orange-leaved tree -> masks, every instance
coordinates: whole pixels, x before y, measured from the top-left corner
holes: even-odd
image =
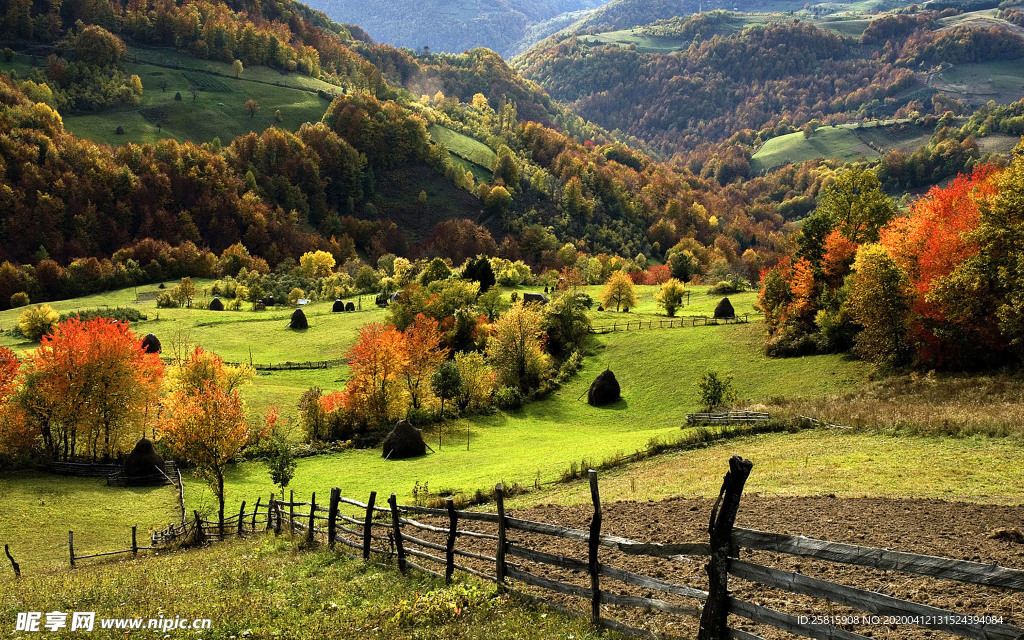
[[[441,346],[442,336],[436,320],[421,313],[415,317],[414,322],[405,329],[404,336],[406,350],[408,357],[403,372],[406,382],[410,400],[413,408],[420,408],[421,398],[429,386],[430,377],[447,357],[448,349]]]
[[[43,337],[41,345],[30,357],[21,396],[21,404],[28,420],[41,430],[47,454],[53,458],[67,459],[77,453],[109,457],[132,444],[134,434],[144,435],[146,420],[155,416],[154,408],[164,375],[164,366],[157,354],[146,353],[141,345],[141,338],[129,330],[128,324],[99,318],[83,322],[74,317],[57,325],[52,335]]]
[[[391,326],[385,326],[378,323],[371,323],[361,328],[358,341],[348,353],[351,375],[347,386],[349,407],[357,418],[368,424],[379,425],[401,416],[404,404],[401,384],[401,376],[409,361],[404,335]]]
[[[963,294],[959,288],[949,286],[947,279],[957,267],[978,254],[982,246],[971,233],[979,226],[980,208],[996,194],[998,170],[990,165],[981,165],[969,176],[961,175],[947,185],[933,187],[925,197],[915,202],[909,214],[894,220],[882,230],[880,241],[896,264],[907,276],[912,293],[911,334],[916,343],[918,360],[934,366],[945,366],[960,352],[972,350],[972,345],[992,342],[981,335],[990,330],[990,326],[974,326],[965,322],[950,323],[951,308]]]
[[[207,483],[217,496],[219,507],[219,523],[223,534],[225,500],[224,495],[224,474],[227,464],[243,449],[250,439],[250,429],[245,419],[245,413],[237,387],[237,378],[219,356],[196,347],[177,368],[173,391],[165,400],[165,412],[159,428],[172,450],[195,465],[197,474]]]
[[[0,347],[0,458],[14,457],[31,449],[38,434],[26,420],[18,404],[13,401],[19,381],[20,364],[15,353],[8,348]]]

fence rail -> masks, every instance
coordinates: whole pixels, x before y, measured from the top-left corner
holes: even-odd
[[[749,314],[744,314],[731,317],[716,318],[707,316],[689,316],[659,320],[646,320],[628,321],[624,323],[615,322],[611,325],[605,325],[598,327],[592,327],[591,332],[597,334],[644,329],[665,328],[677,328],[715,325],[724,324],[738,324],[749,323]]]
[[[192,520],[153,534],[153,547],[195,537],[216,539],[262,529],[280,534],[285,529],[311,542],[319,538],[338,551],[366,559],[376,552],[396,559],[400,571],[420,570],[450,581],[456,570],[498,583],[499,590],[562,607],[557,598],[581,599],[589,604],[589,617],[595,625],[643,638],[662,637],[611,617],[609,606],[699,619],[698,640],[756,640],[761,637],[751,631],[727,626],[730,614],[805,637],[856,640],[867,637],[837,626],[807,624],[806,618],[741,600],[729,590],[729,576],[785,592],[815,598],[829,603],[882,616],[907,616],[927,628],[977,640],[1009,640],[1024,637],[1024,628],[980,621],[950,611],[738,558],[741,550],[766,552],[1024,592],[1024,571],[993,565],[792,536],[734,527],[743,488],[752,464],[734,456],[711,516],[709,541],[662,543],[644,542],[602,533],[602,511],[596,471],[588,471],[594,513],[586,530],[513,517],[505,514],[503,485],[495,486],[497,514],[456,510],[450,497],[444,509],[400,504],[392,493],[385,506],[377,506],[375,491],[366,502],[344,497],[334,488],[326,505],[317,503],[315,493],[307,503],[274,498],[247,511],[245,503],[222,524],[204,519],[196,512]],[[706,577],[698,584],[682,584],[696,578],[673,581],[660,572],[653,576],[615,566],[617,561],[643,556],[683,567],[695,557],[706,558]],[[562,541],[555,551],[543,550],[544,540]],[[579,552],[565,552],[566,544]]]
[[[761,424],[766,422],[770,419],[770,415],[766,412],[744,411],[731,411],[727,412],[701,412],[688,414],[685,422],[689,425],[718,425],[741,424]]]

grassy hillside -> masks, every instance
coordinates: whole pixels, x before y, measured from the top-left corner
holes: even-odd
[[[180,141],[208,142],[217,137],[226,145],[237,136],[252,131],[258,133],[273,125],[295,131],[304,123],[320,121],[329,102],[316,95],[318,90],[334,93],[339,91],[338,87],[298,73],[285,74],[263,67],[246,68],[240,77],[234,77],[230,64],[197,59],[170,49],[130,47],[125,69],[127,73],[139,75],[143,84],[143,94],[140,104],[133,108],[110,110],[94,114],[67,115],[63,118],[66,128],[77,136],[111,144],[154,142],[162,138],[173,138]],[[16,70],[21,78],[31,71],[28,55],[16,55],[12,63],[0,62],[0,70]],[[244,108],[249,99],[257,100],[261,109],[253,116]],[[193,86],[198,90],[194,100],[190,90]],[[115,133],[119,125],[124,128],[124,134]],[[281,117],[280,123],[274,117],[279,109]],[[182,100],[174,100],[179,92]]]
[[[802,132],[798,132],[769,139],[751,158],[751,172],[761,173],[780,166],[799,163],[813,158],[837,158],[848,163],[861,157],[873,158],[881,155],[864,141],[849,125],[820,127],[811,138],[806,138]]]
[[[474,582],[459,582],[447,588],[441,581],[423,577],[401,577],[396,571],[324,550],[300,550],[285,540],[259,536],[195,550],[181,551],[133,562],[108,563],[50,575],[27,574],[21,581],[0,577],[0,620],[11,630],[20,611],[95,611],[96,629],[88,633],[67,631],[66,637],[115,638],[134,637],[259,638],[388,639],[438,639],[463,638],[523,640],[619,638],[592,630],[585,619],[570,619],[554,612],[520,604]],[[176,630],[170,636],[151,631],[100,630],[100,618],[116,618],[169,619],[177,617],[189,620],[210,619],[210,628],[204,631]]]
[[[445,145],[450,153],[486,171],[488,176],[497,158],[495,152],[488,146],[474,139],[440,125],[433,124],[428,127],[428,131],[432,139]]]

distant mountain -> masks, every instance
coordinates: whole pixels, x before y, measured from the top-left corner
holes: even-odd
[[[417,50],[427,47],[434,52],[458,53],[478,47],[487,47],[506,57],[525,49],[519,41],[530,32],[532,27],[568,13],[590,10],[601,5],[603,0],[468,0],[457,2],[450,0],[422,0],[413,7],[405,0],[314,0],[308,4],[337,22],[359,24],[376,41]],[[537,40],[553,32],[547,29],[538,36]]]

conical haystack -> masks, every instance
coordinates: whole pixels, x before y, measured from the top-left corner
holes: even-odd
[[[714,319],[735,318],[735,313],[734,309],[728,298],[726,297],[719,302],[714,311]]]
[[[308,329],[308,322],[306,317],[301,308],[297,308],[292,314],[289,327],[292,329]]]
[[[160,353],[162,348],[159,340],[153,333],[149,333],[144,338],[142,342],[142,348],[147,353]]]
[[[332,312],[345,312],[345,303],[340,299],[336,299],[333,304],[332,308]]]
[[[383,446],[382,457],[390,459],[402,459],[426,455],[426,444],[423,439],[421,431],[404,420],[400,420],[384,440]]]
[[[224,311],[224,306],[222,302],[219,297],[214,297],[211,301],[209,305],[209,310],[214,311]]]
[[[131,484],[139,484],[150,480],[153,484],[162,484],[166,482],[163,472],[165,467],[165,461],[156,451],[152,441],[144,437],[137,442],[135,447],[124,463],[124,477]]]
[[[604,369],[595,379],[588,391],[588,404],[595,406],[600,406],[612,403],[620,399],[621,395],[620,387],[614,374],[610,369]]]

